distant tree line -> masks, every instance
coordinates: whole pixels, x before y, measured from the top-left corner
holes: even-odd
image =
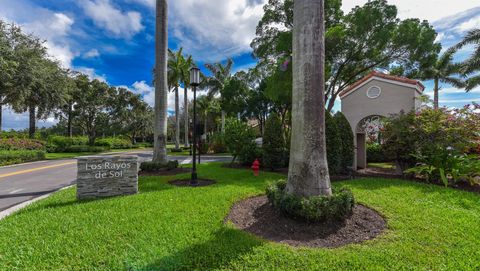
[[[60,122],[54,130],[63,129],[62,134],[71,137],[75,134],[87,135],[89,139],[89,144],[93,145],[97,137],[102,134],[120,134],[127,135],[134,144],[137,138],[153,134],[152,127],[153,110],[141,97],[124,88],[113,87],[104,82],[89,79],[86,75],[62,68],[58,62],[48,55],[45,42],[35,36],[24,33],[19,26],[0,21],[0,113],[4,106],[8,106],[16,113],[29,113],[29,134],[31,138],[35,137],[37,120],[55,116]]]

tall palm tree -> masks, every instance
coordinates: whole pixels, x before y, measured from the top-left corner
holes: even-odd
[[[424,70],[422,75],[422,79],[427,80],[434,80],[434,109],[439,109],[439,99],[440,83],[451,85],[457,88],[461,88],[465,87],[465,82],[461,78],[454,76],[460,74],[462,69],[462,64],[453,63],[453,56],[455,51],[452,47],[445,52],[437,57],[437,59],[433,65]]]
[[[184,138],[184,147],[188,148],[189,146],[189,120],[188,115],[189,117],[188,111],[189,113],[188,92],[188,88],[190,84],[190,69],[193,65],[193,60],[192,56],[188,56],[185,60],[185,62],[183,68],[182,78],[181,81],[183,82],[184,86],[184,131],[185,129]]]
[[[206,95],[204,95],[197,98],[197,108],[199,113],[202,117],[203,119],[204,129],[204,133],[207,134],[208,122],[208,117],[211,110],[212,104],[212,99]]]
[[[463,71],[465,75],[474,75],[470,77],[466,80],[467,85],[466,88],[467,92],[479,86],[480,86],[480,74],[476,73],[480,70],[480,28],[469,31],[462,41],[455,46],[455,49],[458,50],[468,45],[474,44],[475,46],[474,52],[471,57],[464,62],[464,66]]]
[[[205,64],[206,68],[213,74],[206,79],[205,86],[209,88],[209,92],[208,94],[211,98],[216,95],[221,95],[223,90],[225,86],[228,81],[232,76],[233,59],[228,59],[226,64],[222,65],[221,63],[209,64]],[[221,130],[223,134],[225,131],[225,122],[226,114],[222,107],[221,116]]]
[[[316,195],[323,195],[328,196],[332,195],[326,155],[325,122],[324,96],[325,84],[325,36],[324,13],[324,0],[295,0],[294,7],[293,52],[293,86],[291,144],[289,170],[286,191],[296,196],[305,197]]]
[[[156,29],[155,38],[156,42],[155,49],[155,74],[154,78],[155,86],[155,109],[154,150],[153,161],[161,163],[167,162],[167,151],[166,147],[167,135],[167,118],[168,96],[167,69],[168,28],[168,11],[167,0],[156,0]]]
[[[168,52],[168,75],[169,89],[173,89],[175,96],[175,148],[178,149],[180,148],[180,122],[179,115],[180,117],[179,100],[179,88],[181,81],[183,78],[184,70],[184,66],[185,60],[183,56],[183,48],[181,48],[176,52],[169,49]]]

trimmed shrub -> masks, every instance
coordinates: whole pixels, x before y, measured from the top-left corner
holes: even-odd
[[[304,220],[309,222],[313,222],[337,220],[341,220],[346,218],[352,214],[352,211],[355,204],[355,200],[352,192],[345,188],[333,191],[333,195],[329,197],[325,196],[314,196],[306,198],[299,197],[286,193],[286,180],[281,180],[277,182],[269,184],[266,190],[267,196],[270,202],[273,206],[281,211],[286,215],[295,219]]]
[[[245,165],[251,164],[257,158],[261,157],[261,153],[254,140],[256,135],[254,130],[245,123],[239,120],[235,119],[229,119],[226,124],[224,139],[229,152],[232,153],[233,157],[232,162],[239,158],[239,162]]]
[[[0,150],[0,166],[4,166],[9,165],[21,163],[36,161],[45,159],[45,152],[41,150]]]
[[[341,169],[341,156],[342,150],[341,148],[342,144],[339,131],[338,130],[336,122],[328,111],[325,114],[326,139],[327,148],[327,158],[329,170],[329,173],[333,175],[340,173]]]
[[[209,152],[214,153],[225,153],[227,152],[227,148],[225,143],[225,139],[223,134],[219,132],[212,135],[211,140],[209,147]]]
[[[152,172],[166,170],[172,170],[179,167],[179,162],[176,160],[173,161],[169,161],[166,163],[159,163],[150,161],[141,163],[140,168],[141,171],[147,171]]]
[[[71,146],[87,145],[88,143],[88,138],[86,137],[76,137],[54,136],[50,136],[47,141],[47,143],[46,148],[48,152],[65,152],[66,149]]]
[[[181,148],[175,149],[177,148],[172,148],[169,150],[173,153],[179,153],[183,152],[183,149]]]
[[[379,144],[368,144],[367,147],[367,158],[368,162],[382,163],[383,162],[389,162],[392,160],[388,158],[384,151],[382,146]]]
[[[262,147],[263,151],[263,163],[265,167],[273,170],[285,166],[285,144],[284,139],[282,135],[283,134],[281,121],[277,114],[271,114],[267,121],[266,121]]]
[[[109,150],[108,148],[99,146],[80,145],[71,145],[73,146],[69,146],[64,149],[63,152],[68,153],[91,152],[104,152]]]
[[[1,138],[0,141],[0,150],[45,150],[45,142],[37,140],[27,139],[12,137],[10,138]]]
[[[116,137],[110,137],[108,138],[104,138],[96,140],[95,145],[95,146],[99,146],[106,147],[110,149],[129,149],[134,147],[130,140],[120,138]]]
[[[340,169],[341,173],[348,172],[348,168],[353,166],[354,154],[354,135],[351,126],[346,118],[343,113],[337,112],[334,116],[338,131],[340,139],[341,148],[340,155]]]

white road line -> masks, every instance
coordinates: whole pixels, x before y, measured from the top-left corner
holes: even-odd
[[[192,163],[192,158],[188,158],[184,160],[180,163],[183,164],[188,164]]]
[[[14,190],[8,193],[9,194],[14,194],[19,192],[25,189],[17,189],[15,190]]]

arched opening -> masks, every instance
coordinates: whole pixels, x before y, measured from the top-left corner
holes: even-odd
[[[381,132],[384,126],[384,116],[376,115],[372,115],[364,118],[357,124],[356,129],[356,153],[357,169],[363,169],[367,168],[368,161],[367,158],[367,144],[372,143],[381,143]]]

